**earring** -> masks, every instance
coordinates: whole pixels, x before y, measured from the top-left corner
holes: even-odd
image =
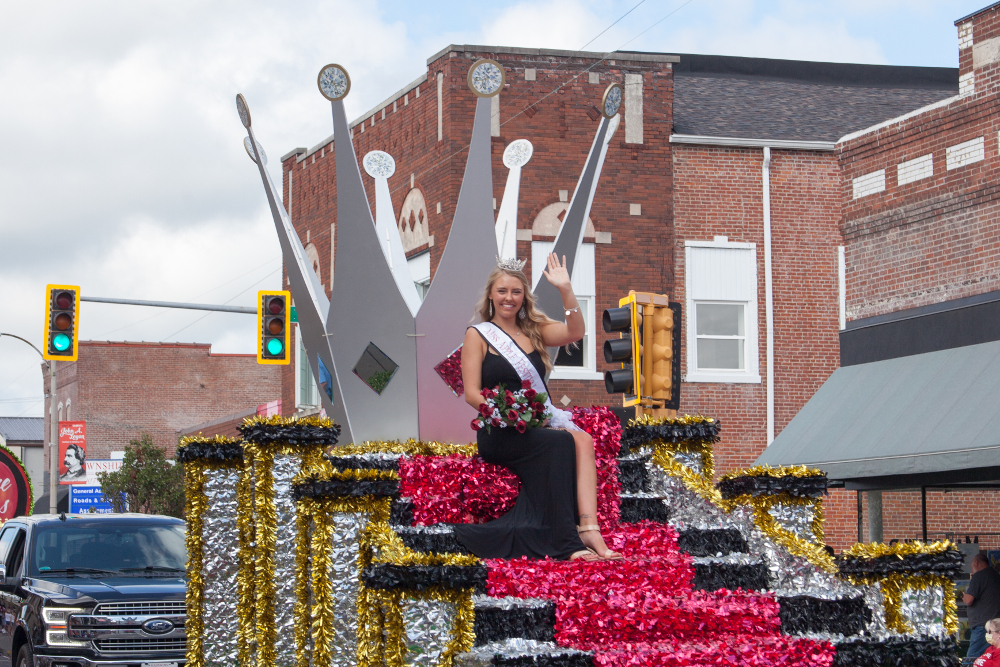
[[[494,308],[493,303],[491,298],[489,301],[489,314],[491,318],[493,317],[494,313]]]
[[[526,309],[524,305],[522,305],[522,307],[519,312],[519,315],[520,319],[525,319],[527,314],[526,313]]]

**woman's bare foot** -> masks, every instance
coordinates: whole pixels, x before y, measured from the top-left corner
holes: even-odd
[[[602,536],[598,525],[582,525],[578,527],[580,538],[584,545],[596,553],[603,560],[623,560],[623,555],[608,548]]]

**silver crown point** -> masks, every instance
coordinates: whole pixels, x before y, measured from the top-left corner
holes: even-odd
[[[526,263],[527,260],[519,260],[516,258],[503,259],[499,257],[496,257],[497,263],[497,267],[509,271],[521,271]]]

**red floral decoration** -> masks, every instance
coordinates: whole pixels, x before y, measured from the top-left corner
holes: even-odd
[[[400,463],[400,494],[412,499],[415,524],[427,525],[442,523],[481,523],[500,516],[512,507],[518,495],[519,479],[507,469],[487,463],[477,456],[471,457],[454,454],[446,457],[419,456],[402,459]]]
[[[450,355],[433,368],[449,387],[457,397],[464,395],[464,386],[461,369],[461,356],[462,346],[458,346]]]
[[[573,422],[592,436],[594,442],[597,473],[597,509],[598,521],[603,531],[613,530],[620,522],[620,487],[617,457],[620,450],[621,427],[619,418],[607,407],[594,407],[590,408],[573,408]]]

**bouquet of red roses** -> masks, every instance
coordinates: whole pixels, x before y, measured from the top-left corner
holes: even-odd
[[[486,401],[479,406],[480,414],[473,420],[471,425],[474,430],[486,429],[489,433],[492,427],[506,428],[513,427],[519,433],[524,433],[527,429],[543,425],[552,415],[546,409],[545,402],[548,394],[536,392],[528,381],[523,381],[520,390],[510,391],[502,384],[493,389],[485,388],[480,392]]]

